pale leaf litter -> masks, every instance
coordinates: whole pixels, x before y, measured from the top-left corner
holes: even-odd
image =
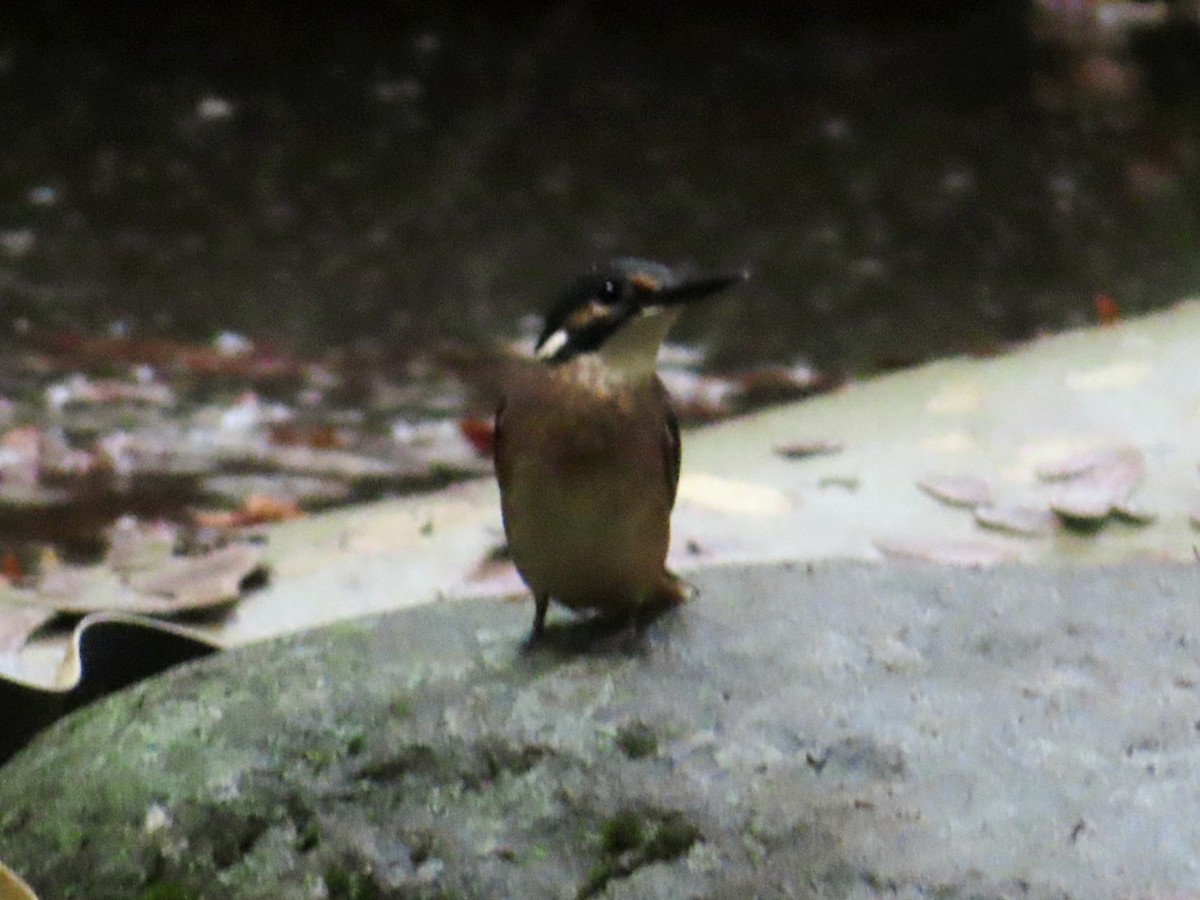
[[[1145,455],[1135,446],[1097,448],[1076,453],[1036,469],[1037,479],[1051,483],[1040,498],[1023,491],[1024,502],[994,502],[988,482],[976,476],[958,475],[930,475],[918,482],[920,489],[946,504],[973,510],[978,524],[989,529],[1032,537],[1047,535],[1057,527],[1094,528],[1113,517],[1137,524],[1150,524],[1155,517],[1153,512],[1135,506],[1130,499],[1145,476]]]
[[[917,482],[919,488],[932,496],[950,505],[972,508],[989,505],[992,501],[991,489],[985,480],[971,476],[955,475],[929,475]]]
[[[487,474],[490,464],[477,432],[480,420],[489,421],[497,390],[494,381],[508,359],[500,349],[460,348],[401,364],[378,360],[368,367],[349,360],[301,361],[260,349],[240,335],[220,334],[210,346],[134,340],[125,335],[67,341],[68,350],[10,352],[3,361],[8,381],[20,388],[19,400],[0,398],[0,468],[0,505],[27,511],[65,510],[100,493],[113,498],[149,493],[179,495],[162,503],[169,514],[183,504],[221,502],[251,492],[237,480],[257,479],[252,492],[282,495],[312,509],[374,497],[389,492],[431,489],[453,480]],[[766,402],[803,397],[830,384],[807,366],[777,366],[726,376],[699,373],[703,355],[669,345],[663,354],[674,362],[663,371],[685,422],[711,421]],[[70,367],[117,369],[126,364],[127,376],[93,377]],[[231,394],[230,381],[242,386]]]
[[[1030,506],[999,504],[984,505],[974,508],[975,521],[982,527],[1018,535],[1034,537],[1049,535],[1059,522],[1049,508],[1039,508]]]
[[[0,670],[22,680],[31,674],[15,655],[36,630],[61,623],[61,616],[109,611],[166,617],[229,606],[239,598],[241,585],[261,567],[262,550],[243,543],[251,526],[299,518],[303,509],[346,503],[361,496],[356,484],[375,490],[420,488],[491,471],[481,440],[468,429],[469,396],[458,379],[462,364],[443,372],[434,360],[409,365],[403,386],[374,375],[363,406],[373,417],[392,415],[388,438],[372,437],[362,410],[337,408],[325,395],[340,389],[346,376],[324,366],[259,356],[252,341],[224,332],[207,348],[160,342],[147,345],[130,340],[123,329],[62,354],[50,354],[17,371],[15,382],[77,362],[112,368],[110,359],[145,357],[153,362],[131,363],[128,377],[94,377],[75,371],[41,388],[42,415],[5,399],[0,425],[30,418],[43,424],[11,427],[0,436],[0,504],[38,517],[43,509],[64,520],[72,518],[72,504],[93,500],[97,484],[106,495],[122,494],[148,476],[199,481],[188,498],[236,504],[234,509],[181,508],[185,522],[123,515],[107,532],[105,561],[89,567],[62,562],[52,544],[5,556],[6,595],[0,602],[5,651],[12,657]],[[703,354],[669,345],[663,351],[684,418],[715,419],[765,396],[788,398],[812,393],[823,380],[807,366],[775,367],[724,379],[687,370],[703,363]],[[208,377],[267,385],[278,395],[280,378],[293,384],[295,402],[268,399],[253,387],[240,389],[226,403],[190,399]],[[511,592],[519,586],[511,567],[501,564],[495,586]],[[489,378],[490,362],[475,357],[466,368],[475,376]],[[66,641],[60,627],[43,630],[43,644]],[[705,496],[717,504],[722,492],[711,489]],[[754,491],[737,502],[756,502]],[[170,383],[182,376],[182,391]]]
[[[148,555],[134,567],[118,567],[108,562],[91,566],[49,565],[32,587],[8,585],[0,588],[0,653],[15,655],[34,632],[62,616],[83,616],[93,612],[116,611],[145,615],[173,616],[215,609],[234,603],[253,579],[265,577],[264,560],[265,548],[254,544],[234,543],[196,556]],[[4,660],[0,657],[0,678],[6,674]]]
[[[682,570],[734,560],[901,556],[975,567],[1003,562],[1103,562],[1133,559],[1191,560],[1194,534],[1181,535],[1171,502],[1195,512],[1200,493],[1193,456],[1200,427],[1200,390],[1178,374],[1193,371],[1194,335],[1200,331],[1200,305],[1194,303],[1142,320],[1039,340],[1005,357],[929,364],[687,434],[670,565]],[[35,623],[28,591],[74,612],[110,608],[168,613],[210,604],[223,613],[184,625],[181,632],[212,645],[229,646],[360,615],[458,596],[526,596],[512,566],[495,549],[501,536],[495,485],[487,479],[428,494],[316,515],[271,527],[266,546],[244,545],[211,574],[173,554],[181,535],[156,523],[135,523],[148,533],[129,547],[114,530],[106,564],[46,577],[46,586],[7,588],[3,608],[7,644],[18,643]],[[54,673],[80,637],[42,628],[23,649],[5,656],[31,690],[70,690]],[[207,434],[255,438],[280,410],[256,397],[242,395],[229,419]],[[1073,526],[1085,515],[1100,526],[1132,510],[1132,494],[1141,482],[1157,521],[1145,527],[1064,528],[1063,510]],[[0,463],[29,473],[31,459],[52,441],[20,431]],[[234,593],[250,563],[239,554],[259,554],[272,582],[252,594]],[[158,570],[159,575],[135,574],[139,554]],[[1009,531],[997,539],[971,533],[971,528]],[[922,492],[954,502],[939,514],[940,500],[921,501]],[[937,471],[988,473],[931,477]],[[1075,535],[1071,542],[1043,539],[1064,533]],[[1128,364],[1131,352],[1154,365]],[[975,518],[962,519],[962,507],[973,507]],[[1154,448],[1150,466],[1139,447]],[[1106,358],[1120,377],[1106,375]]]

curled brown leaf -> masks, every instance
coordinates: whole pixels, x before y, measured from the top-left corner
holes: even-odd
[[[1065,519],[1096,522],[1109,516],[1115,510],[1124,506],[1145,475],[1145,460],[1140,448],[1124,446],[1090,451],[1070,457],[1053,466],[1038,471],[1041,478],[1057,482],[1056,489],[1050,503],[1051,509]]]
[[[1049,509],[1026,506],[994,504],[976,507],[974,514],[979,525],[986,528],[1023,536],[1038,536],[1051,533],[1057,521]]]
[[[173,559],[156,571],[137,574],[129,579],[129,586],[138,593],[150,598],[159,598],[170,603],[173,610],[193,609],[220,604],[237,598],[245,581],[262,567],[263,551],[261,547],[247,544],[233,544],[198,557],[180,557]]]
[[[953,506],[972,508],[992,503],[992,497],[989,485],[982,479],[973,476],[957,475],[935,475],[927,475],[917,483],[921,489],[936,499]]]

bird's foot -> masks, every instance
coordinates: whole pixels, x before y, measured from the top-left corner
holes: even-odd
[[[682,605],[694,599],[698,592],[696,588],[669,570],[664,570],[663,576],[646,601],[646,606],[669,608]]]

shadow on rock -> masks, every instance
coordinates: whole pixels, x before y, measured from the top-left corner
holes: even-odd
[[[596,615],[580,619],[548,623],[543,634],[536,638],[530,637],[522,647],[523,654],[530,656],[561,656],[636,657],[644,655],[656,645],[665,642],[680,623],[679,606],[659,606],[618,615]]]

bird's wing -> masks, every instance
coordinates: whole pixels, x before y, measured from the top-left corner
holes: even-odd
[[[666,411],[662,443],[662,450],[668,489],[669,507],[673,509],[677,493],[681,464],[681,439],[678,419],[665,388],[659,380],[658,387],[662,395],[663,407]]]
[[[493,421],[493,443],[492,447],[494,468],[497,478],[503,488],[504,474],[501,463],[502,419],[503,413],[506,403],[506,398],[502,397],[497,406]]]

